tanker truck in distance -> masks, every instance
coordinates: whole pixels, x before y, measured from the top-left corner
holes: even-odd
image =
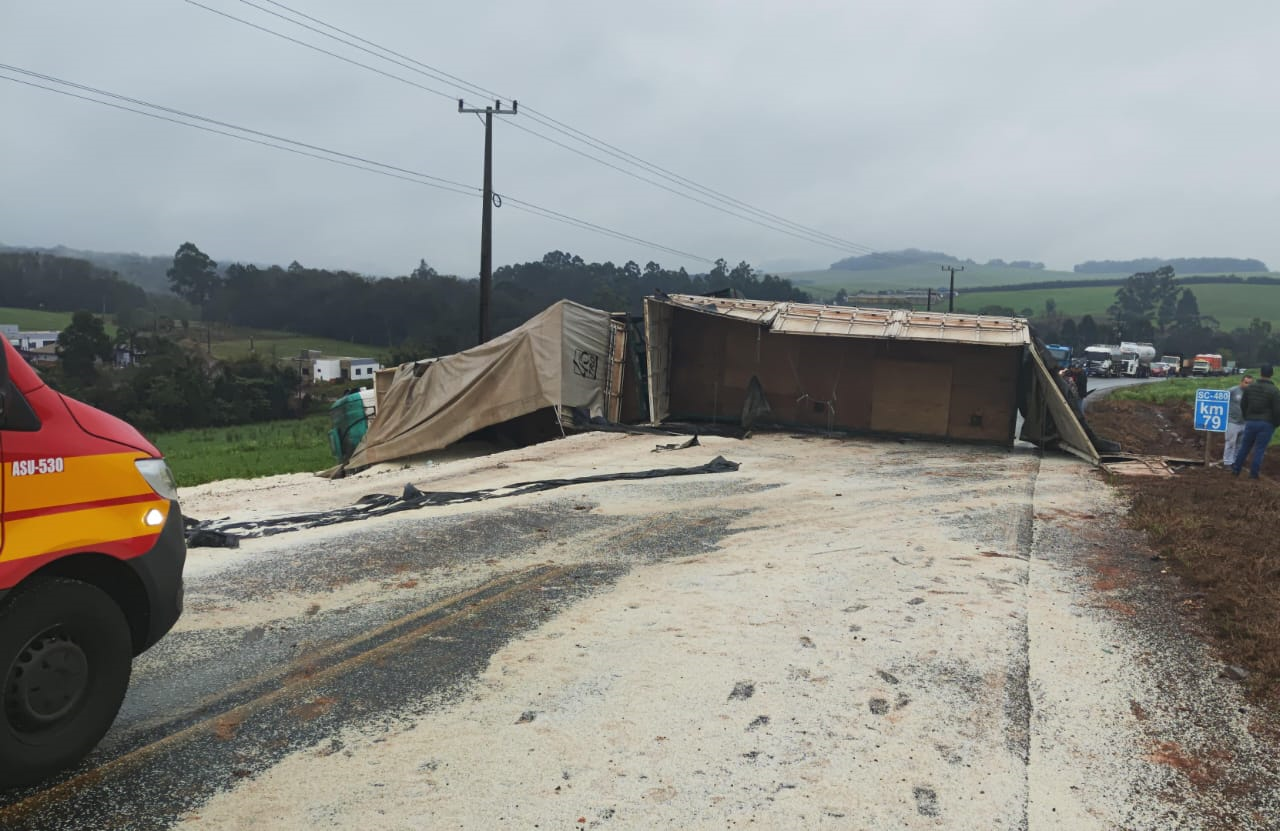
[[[1156,356],[1156,351],[1151,343],[1129,342],[1121,342],[1120,347],[1122,355],[1118,374],[1129,377],[1144,378],[1151,374],[1151,365]]]

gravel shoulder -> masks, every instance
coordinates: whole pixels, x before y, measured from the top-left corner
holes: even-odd
[[[182,828],[271,828],[717,827],[754,822],[762,827],[1029,828],[1262,828],[1276,814],[1274,748],[1255,738],[1258,717],[1188,626],[1166,614],[1161,579],[1135,535],[1118,534],[1124,505],[1096,472],[1073,459],[982,447],[762,435],[746,441],[704,437],[703,448],[655,455],[653,437],[590,434],[516,451],[422,468],[386,468],[337,482],[300,477],[204,487],[184,494],[184,511],[204,519],[344,505],[370,491],[397,493],[407,480],[422,488],[472,489],[540,478],[705,462],[716,453],[742,463],[741,471],[688,482],[657,480],[592,485],[541,496],[450,506],[431,516],[486,515],[500,523],[529,508],[622,519],[650,515],[729,518],[727,533],[703,553],[664,559],[681,519],[664,520],[616,551],[592,545],[589,538],[504,553],[490,571],[596,560],[626,567],[624,577],[573,602],[498,649],[463,694],[444,701],[406,695],[402,708],[352,723],[209,800],[178,823]],[[297,561],[338,531],[320,529],[245,543],[239,551],[193,549],[190,573],[194,608],[178,626],[187,631],[294,620],[313,602],[358,608],[386,587],[358,582],[267,592],[236,608],[200,603],[204,589],[245,564]],[[404,514],[372,523],[404,529],[433,519]],[[463,585],[486,577],[477,566],[441,577]]]

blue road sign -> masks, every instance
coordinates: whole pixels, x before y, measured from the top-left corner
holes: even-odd
[[[1230,391],[1215,389],[1196,389],[1194,417],[1194,429],[1212,432],[1226,432],[1230,399]]]

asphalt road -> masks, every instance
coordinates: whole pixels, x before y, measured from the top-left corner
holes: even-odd
[[[702,464],[718,453],[743,464],[737,473],[578,486],[538,495],[460,505],[247,542],[239,551],[198,550],[189,564],[187,609],[174,632],[139,660],[120,720],[87,762],[54,781],[0,797],[0,829],[191,829],[669,827],[1115,828],[1199,827],[1225,815],[1231,828],[1264,828],[1249,818],[1280,812],[1276,748],[1255,741],[1247,726],[1257,715],[1198,642],[1187,637],[1159,593],[1169,580],[1120,525],[1121,506],[1090,468],[1073,459],[1016,448],[768,435],[742,441],[704,437],[704,447],[654,456],[654,437],[595,434],[406,475],[425,488],[462,490],[585,473]],[[278,488],[229,490],[225,504],[319,504],[330,486],[300,478]],[[1208,781],[1180,762],[1230,750],[1230,773]]]
[[[1168,379],[1159,378],[1135,379],[1131,378],[1089,378],[1088,383],[1089,394],[1086,400],[1098,391],[1110,390],[1122,387],[1142,384],[1163,383]]]
[[[458,696],[507,640],[536,626],[576,600],[611,583],[633,565],[669,557],[687,557],[712,549],[725,534],[735,512],[679,511],[619,520],[591,514],[584,505],[563,502],[546,507],[501,509],[440,519],[424,518],[347,530],[304,545],[278,547],[267,556],[189,582],[187,619],[197,615],[197,628],[180,626],[138,661],[129,693],[115,726],[85,764],[61,779],[6,796],[0,826],[50,829],[165,828],[217,791],[264,770],[290,752],[330,738],[343,724],[370,719]],[[556,546],[610,553],[596,560],[512,565],[512,553],[533,550],[554,540]],[[261,606],[281,602],[293,613],[283,621]],[[366,591],[344,596],[342,589],[355,583]]]

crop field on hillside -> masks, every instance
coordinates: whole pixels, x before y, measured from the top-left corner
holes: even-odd
[[[215,325],[212,336],[212,350],[215,357],[226,359],[248,356],[252,352],[266,359],[287,360],[298,357],[303,350],[318,350],[326,355],[341,357],[365,357],[376,358],[383,350],[378,347],[335,339],[268,330],[263,330]],[[198,333],[193,334],[192,338],[198,340],[206,336],[202,330]]]
[[[1097,318],[1105,316],[1107,308],[1115,301],[1116,287],[1084,287],[1018,291],[962,293],[956,299],[956,311],[974,312],[986,305],[1008,306],[1018,313],[1027,307],[1040,314],[1047,299],[1053,299],[1059,311],[1070,316],[1090,314]],[[1202,314],[1211,316],[1218,320],[1220,330],[1228,331],[1247,326],[1254,317],[1272,321],[1280,321],[1280,285],[1234,284],[1200,284],[1189,286],[1195,294]]]
[[[71,322],[72,314],[68,312],[55,312],[39,310],[7,307],[0,307],[0,323],[9,324],[16,324],[23,330],[33,331],[44,330],[62,330]]]

